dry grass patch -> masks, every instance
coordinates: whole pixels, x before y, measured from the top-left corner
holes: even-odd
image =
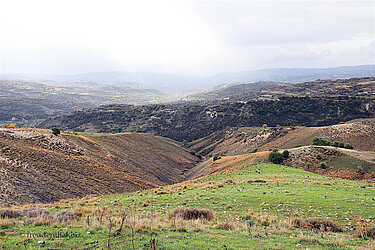
[[[159,195],[165,194],[169,194],[169,192],[168,191],[160,190],[162,191],[157,191],[156,194]]]
[[[79,221],[80,219],[79,217],[72,212],[64,210],[57,213],[53,216],[54,220],[55,220],[61,223],[61,222],[68,223],[75,221]]]
[[[329,232],[341,232],[344,230],[343,229],[339,224],[328,218],[304,218],[294,217],[292,218],[291,219],[291,224],[298,227],[303,229],[312,231],[313,230],[317,230]]]
[[[218,229],[231,230],[233,230],[235,227],[233,225],[227,222],[222,222],[216,225],[217,230]]]
[[[20,210],[6,209],[1,209],[0,212],[0,217],[1,219],[10,218],[15,218],[22,217],[22,214]]]
[[[80,206],[79,207],[75,207],[73,211],[74,214],[81,217],[84,215],[89,215],[93,214],[94,210],[94,209],[90,207]]]

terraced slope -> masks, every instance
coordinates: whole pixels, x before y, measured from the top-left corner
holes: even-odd
[[[49,134],[43,134],[32,130],[0,129],[0,206],[19,204],[52,202],[65,198],[81,197],[87,195],[99,195],[128,192],[156,187],[161,185],[172,184],[183,180],[182,173],[193,167],[197,158],[179,145],[171,140],[144,134],[90,135],[85,136],[72,134],[56,136]]]

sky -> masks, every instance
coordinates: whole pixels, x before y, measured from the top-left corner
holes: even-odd
[[[76,0],[0,0],[0,73],[34,73],[67,74],[90,72],[123,71],[130,72],[155,72],[188,75],[206,75],[225,72],[253,70],[265,68],[304,67],[328,67],[346,65],[375,64],[375,1],[182,1],[168,1],[156,0],[152,1]]]

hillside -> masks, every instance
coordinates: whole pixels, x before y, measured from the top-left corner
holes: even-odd
[[[34,120],[42,119],[67,113],[80,109],[108,104],[119,103],[136,104],[159,103],[173,97],[162,92],[156,89],[144,87],[136,85],[106,85],[98,84],[90,87],[76,83],[68,86],[64,83],[60,82],[55,82],[46,84],[38,82],[33,82],[14,80],[0,80],[0,106],[3,107],[0,111],[0,124],[8,121],[14,123],[22,123],[22,119],[29,122],[24,122],[26,126]]]
[[[375,119],[371,118],[351,121],[343,124],[337,124],[329,126],[313,127],[290,126],[280,127],[265,127],[267,128],[254,127],[226,128],[228,129],[218,131],[210,135],[188,143],[187,146],[203,156],[214,155],[233,155],[249,153],[259,151],[265,151],[277,147],[283,149],[293,148],[297,146],[306,146],[311,145],[314,137],[321,137],[333,142],[336,141],[351,144],[356,150],[365,151],[375,151]]]
[[[66,134],[55,136],[48,132],[23,129],[0,129],[0,183],[0,202],[0,206],[19,204],[52,202],[61,199],[86,196],[130,192],[142,189],[146,189],[183,181],[183,173],[193,167],[197,158],[191,154],[177,143],[171,140],[144,134],[86,135]]]
[[[227,102],[209,105],[145,105],[141,106],[121,105],[111,105],[79,111],[47,120],[40,124],[40,127],[47,128],[58,127],[64,130],[92,132],[143,132],[170,138],[179,141],[192,141],[229,127],[238,127],[261,126],[265,123],[269,126],[319,126],[336,124],[342,121],[346,121],[358,118],[375,117],[375,99],[352,97],[340,98],[281,97],[277,100],[252,100],[244,102]]]
[[[283,165],[326,176],[354,180],[373,180],[375,177],[375,154],[372,152],[368,152],[344,149],[333,147],[311,146],[305,146],[301,147],[287,149],[290,156],[282,161]],[[185,174],[185,178],[191,180],[220,172],[226,170],[230,170],[239,166],[243,166],[247,164],[264,163],[270,162],[268,157],[271,151],[262,151],[262,152],[239,154],[227,156],[225,155],[215,155],[220,157],[216,160],[212,157],[209,157],[205,160],[197,164],[197,166],[189,170]],[[328,164],[322,168],[321,163]]]
[[[206,137],[194,141],[187,144],[197,154],[202,155],[204,160],[195,167],[186,173],[187,179],[192,179],[221,171],[243,163],[250,164],[261,162],[268,162],[269,151],[277,147],[281,151],[285,149],[289,150],[290,154],[289,158],[283,161],[283,164],[289,166],[324,175],[350,179],[370,179],[375,178],[375,119],[365,119],[336,125],[321,127],[286,127],[262,128],[256,127],[232,128],[216,132]],[[327,147],[311,146],[312,142],[315,137],[321,137],[333,142],[349,143],[355,148],[351,150],[335,147]],[[328,164],[327,169],[322,169],[319,165],[323,162]],[[222,159],[214,161],[212,156],[220,156]],[[319,153],[321,159],[316,158]]]
[[[0,210],[0,214],[12,214],[12,218],[0,219],[5,250],[18,244],[33,249],[41,248],[37,241],[42,241],[42,247],[52,249],[59,248],[94,249],[98,248],[147,249],[154,247],[163,249],[284,249],[372,249],[375,245],[373,230],[375,217],[373,212],[374,194],[374,185],[366,182],[345,180],[322,176],[301,170],[279,165],[265,164],[244,164],[223,172],[196,180],[151,190],[145,190],[133,193],[65,200],[51,204],[40,205],[33,208],[13,208],[13,210]]]
[[[375,77],[365,77],[361,78],[335,79],[320,79],[311,81],[295,83],[282,83],[266,81],[247,83],[242,83],[221,85],[216,87],[211,90],[191,95],[183,99],[183,101],[194,102],[216,102],[224,100],[235,101],[246,101],[250,99],[276,99],[282,96],[298,96],[321,97],[351,97],[355,96],[373,99],[375,95]]]
[[[280,85],[285,85],[280,83],[268,81],[258,81],[260,82],[246,83],[239,83],[227,84],[216,86],[213,89],[188,96],[182,99],[182,101],[189,101],[187,102],[196,101],[208,101],[227,100],[235,98],[238,99],[246,100],[255,98],[259,96],[259,92],[266,90],[272,87]]]

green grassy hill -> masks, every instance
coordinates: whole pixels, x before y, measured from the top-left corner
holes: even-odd
[[[58,222],[50,216],[41,216],[31,221],[25,218],[0,219],[0,245],[6,248],[38,249],[38,241],[45,241],[45,248],[56,249],[101,249],[109,246],[113,249],[150,249],[154,241],[158,249],[296,249],[302,248],[317,249],[323,248],[334,249],[372,249],[375,245],[374,240],[369,237],[370,229],[374,224],[375,191],[373,184],[357,181],[345,180],[322,176],[289,167],[265,164],[240,165],[232,169],[196,180],[155,189],[115,195],[61,201],[57,203],[38,206],[47,209],[52,214],[65,210],[74,212],[78,217],[74,221],[74,216],[69,219],[70,223]],[[193,207],[199,209],[207,209],[217,217],[210,220],[186,220],[172,216],[171,211],[177,207]],[[357,237],[355,231],[359,227],[369,235],[361,238]],[[122,230],[118,233],[122,218],[124,218]],[[61,231],[60,236],[48,237]],[[5,210],[0,210],[0,218],[2,214]]]

